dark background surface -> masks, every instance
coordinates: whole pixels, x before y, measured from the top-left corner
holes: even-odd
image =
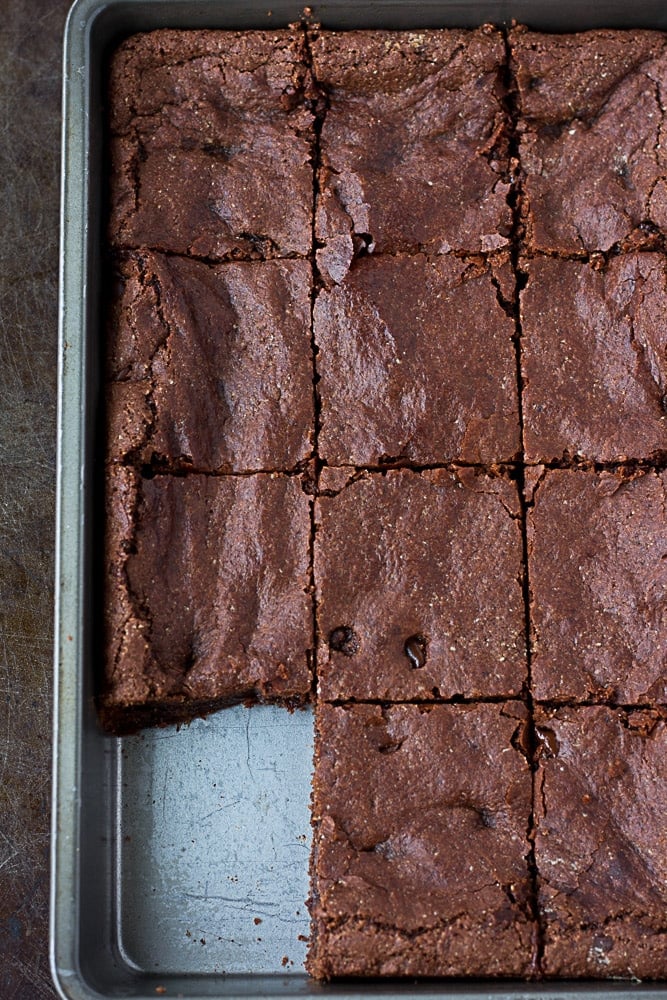
[[[48,922],[53,563],[56,417],[58,231],[61,43],[69,0],[0,0],[0,213],[2,237],[0,244],[0,997],[4,1000],[38,1000],[55,997],[48,965]]]

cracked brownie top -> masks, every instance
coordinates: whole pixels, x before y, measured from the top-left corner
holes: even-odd
[[[506,112],[503,103],[504,39],[500,32],[487,26],[475,32],[449,30],[420,32],[316,32],[311,43],[315,83],[324,90],[326,110],[320,134],[316,234],[323,247],[318,257],[321,271],[328,271],[330,257],[351,257],[367,244],[379,253],[416,250],[439,253],[460,250],[469,252],[490,251],[506,246],[513,223],[507,201],[509,173]]]
[[[110,83],[111,179],[110,242],[117,247],[142,247],[212,259],[281,257],[308,254],[311,246],[313,116],[305,100],[306,73],[303,30],[298,28],[288,32],[158,31],[130,37],[114,55]]]
[[[663,33],[644,31],[594,31],[573,35],[546,35],[519,28],[510,33],[510,46],[519,95],[520,162],[523,175],[523,221],[526,228],[526,243],[529,250],[563,253],[605,252],[624,242],[644,242],[654,229],[667,233],[667,147],[663,141],[667,94],[667,42]]]

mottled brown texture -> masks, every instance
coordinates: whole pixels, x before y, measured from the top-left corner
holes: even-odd
[[[511,228],[506,127],[501,79],[504,48],[502,35],[490,27],[471,32],[452,30],[409,32],[317,32],[311,41],[315,81],[326,93],[327,109],[320,141],[320,162],[316,233],[325,246],[319,257],[321,270],[337,269],[360,248],[371,243],[378,252],[421,248],[433,252],[494,250],[507,244]]]
[[[534,507],[528,512],[529,574],[532,600],[531,619],[534,634],[532,664],[532,687],[535,698],[561,701],[612,700],[622,704],[667,703],[667,522],[665,515],[667,473],[649,472],[629,481],[619,474],[558,470],[546,473],[534,492]]]
[[[170,468],[189,465],[200,471],[289,470],[312,454],[314,429],[310,319],[311,268],[305,260],[228,263],[213,267],[195,261],[138,251],[120,262],[118,289],[107,341],[107,370],[111,382],[107,391],[108,448],[111,459],[164,464]]]
[[[656,253],[632,253],[611,259],[604,270],[581,262],[539,258],[522,263],[528,274],[527,288],[521,293],[524,444],[527,462],[538,462],[580,457],[600,462],[655,458],[667,453],[667,265],[664,255]]]
[[[1,107],[0,194],[3,233],[0,274],[0,657],[0,994],[3,1000],[52,1000],[56,996],[49,972],[48,937],[50,764],[54,510],[60,112],[62,31],[70,0],[9,0],[2,6],[0,100]]]
[[[499,302],[495,285],[512,278],[508,260],[493,262],[418,255],[367,257],[359,261],[338,286],[320,292],[313,312],[321,404],[319,453],[329,464],[376,465],[388,456],[422,464],[456,461],[492,463],[518,457],[520,444],[513,320]]]
[[[641,225],[667,230],[667,151],[661,138],[665,122],[664,94],[667,81],[667,44],[663,33],[644,31],[595,31],[574,35],[544,35],[519,28],[509,35],[519,94],[520,162],[524,176],[522,208],[529,248],[570,252],[606,250],[631,236]],[[633,238],[642,238],[641,229]]]
[[[307,109],[304,94],[305,56],[302,30],[266,32],[158,31],[131,37],[120,46],[112,61],[109,96],[112,164],[110,240],[117,247],[146,247],[211,258],[307,255],[311,245],[312,175],[311,154],[313,114]]]
[[[239,477],[165,476],[143,479],[130,469],[116,466],[109,471],[107,485],[106,587],[107,591],[107,672],[101,708],[106,722],[113,729],[130,728],[143,721],[189,716],[246,698],[304,701],[310,690],[310,652],[313,645],[308,565],[309,503],[297,477],[259,475]]]
[[[522,552],[518,494],[516,484],[469,470],[424,472],[398,471],[371,475],[350,484],[334,497],[323,497],[316,502],[315,571],[319,627],[318,670],[319,696],[325,699],[375,698],[395,700],[518,695],[527,676],[521,572]],[[426,665],[415,670],[405,650],[405,642],[413,636],[425,637]],[[333,631],[347,627],[356,635],[356,648],[339,650]],[[327,476],[323,474],[320,487],[326,490]]]
[[[539,877],[539,898],[545,932],[543,971],[547,976],[568,977],[664,979],[667,975],[667,929],[664,922],[667,905],[667,728],[665,711],[613,711],[604,707],[584,707],[537,713],[537,725],[545,747],[537,772],[535,853]]]
[[[314,837],[312,918],[313,934],[307,967],[318,978],[346,975],[428,976],[433,975],[522,976],[533,968],[536,934],[529,907],[528,825],[531,808],[531,773],[527,762],[513,744],[525,724],[526,710],[522,704],[462,706],[370,706],[335,707],[320,703],[316,711],[317,734],[313,808]]]

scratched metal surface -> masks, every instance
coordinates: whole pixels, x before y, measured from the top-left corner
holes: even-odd
[[[135,967],[161,973],[260,974],[302,972],[308,923],[305,901],[308,891],[309,809],[312,751],[312,714],[307,711],[291,714],[272,706],[249,709],[239,706],[181,729],[171,728],[116,742],[116,759],[118,788],[117,825],[124,833],[117,841],[118,903],[117,938],[126,960]]]
[[[55,995],[48,969],[48,835],[50,772],[50,731],[55,434],[61,37],[68,5],[66,0],[4,0],[0,5],[0,408],[0,997],[4,1000],[45,1000]]]

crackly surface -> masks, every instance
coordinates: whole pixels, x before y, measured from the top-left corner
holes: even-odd
[[[336,287],[320,291],[314,309],[314,335],[319,351],[317,359],[321,405],[319,455],[331,465],[377,465],[388,456],[422,464],[456,460],[491,463],[518,457],[520,442],[513,319],[499,301],[500,288],[513,280],[509,260],[461,260],[452,257],[378,256],[361,258]],[[483,327],[484,337],[475,336]]]
[[[530,611],[534,636],[532,660],[532,690],[537,699],[576,701],[597,700],[631,704],[667,703],[667,521],[665,517],[666,472],[648,472],[630,480],[617,473],[557,470],[546,473],[534,492],[534,507],[528,511],[529,573],[532,602]]]
[[[331,497],[321,496],[316,505],[315,566],[319,629],[318,666],[319,697],[324,699],[375,698],[394,700],[513,695],[519,694],[526,679],[523,596],[520,583],[522,553],[518,495],[515,483],[465,469],[426,472],[392,471],[359,479]],[[416,666],[405,645],[414,636],[423,648],[424,663]],[[326,469],[320,481],[321,491],[328,488]],[[340,638],[347,629],[352,634],[348,642]]]
[[[192,716],[241,697],[298,701],[318,691],[312,974],[664,976],[663,873],[652,861],[664,838],[655,805],[633,820],[663,776],[649,748],[665,726],[656,713],[561,710],[552,725],[539,701],[665,702],[664,634],[664,342],[666,189],[662,135],[666,38],[652,31],[555,36],[497,30],[328,33],[304,26],[271,33],[160,32],[127,40],[112,64],[112,245],[122,276],[109,384],[110,526],[107,566],[113,644],[105,719],[113,727]],[[512,704],[429,705],[430,700],[509,698]],[[417,700],[422,705],[331,705],[348,699]],[[231,471],[293,469],[309,460],[301,475],[227,475]],[[583,776],[589,782],[580,800],[566,798]],[[531,800],[531,756],[541,797]],[[627,772],[629,805],[616,805]],[[545,472],[542,461],[574,467]]]
[[[601,463],[667,455],[667,263],[663,253],[632,253],[612,258],[604,269],[587,263],[540,258],[521,262],[528,277],[521,299],[524,444],[526,461],[537,462],[583,457]]]
[[[320,256],[322,270],[327,270],[330,258],[349,257],[365,244],[380,252],[420,248],[437,253],[451,250],[490,251],[506,245],[511,229],[511,215],[506,199],[508,188],[508,161],[501,65],[504,61],[503,34],[489,27],[473,32],[451,30],[411,32],[315,32],[310,43],[315,81],[326,94],[327,110],[320,138],[320,163],[316,234],[324,246]]]
[[[200,471],[290,470],[312,453],[314,420],[310,347],[310,265],[304,261],[240,262],[211,267],[196,261],[144,251],[125,256],[118,264],[115,300],[107,338],[107,369],[110,381],[107,397],[108,452],[111,459],[176,467],[188,465]]]
[[[319,979],[339,975],[441,975],[522,976],[531,970],[535,952],[535,928],[529,909],[530,886],[526,862],[528,850],[527,830],[531,807],[531,777],[528,763],[515,745],[525,725],[526,711],[522,704],[463,706],[332,706],[320,702],[316,714],[316,761],[313,808],[314,834],[312,915],[314,932],[307,967]]]
[[[160,31],[133,36],[121,45],[113,59],[110,78],[111,188],[110,242],[121,247],[146,247],[211,258],[307,255],[311,246],[312,171],[310,162],[313,117],[304,97],[305,61],[303,32],[297,28],[293,31],[249,32],[201,31]]]
[[[510,33],[513,67],[518,85],[521,114],[519,123],[521,168],[524,174],[522,203],[527,245],[532,249],[569,253],[607,249],[631,237],[641,240],[654,228],[667,231],[667,148],[664,137],[667,90],[667,44],[663,33],[644,31],[594,31],[573,35],[545,35],[520,28]]]
[[[545,929],[543,971],[548,976],[610,978],[661,978],[665,975],[667,886],[667,832],[664,825],[667,806],[667,727],[665,710],[624,712],[603,707],[584,707],[537,713],[536,721],[543,752],[539,762],[535,803],[537,826],[535,850],[539,876],[539,898]]]
[[[132,728],[158,710],[162,718],[186,717],[246,697],[303,700],[311,689],[310,654],[313,643],[308,567],[309,505],[298,477],[259,475],[238,477],[158,476],[145,480],[132,470],[119,466],[109,470],[106,554],[107,617],[108,662],[103,714],[112,728]]]

